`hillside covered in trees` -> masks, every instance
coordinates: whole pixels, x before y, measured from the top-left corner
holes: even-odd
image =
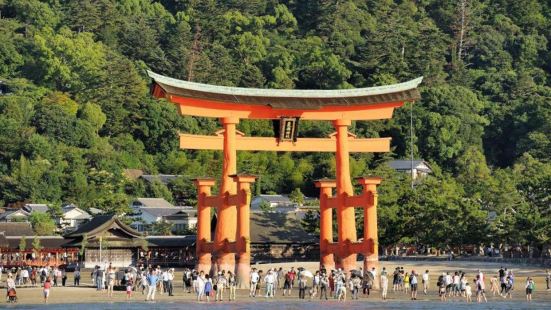
[[[177,132],[212,134],[220,127],[215,119],[181,118],[171,104],[150,98],[146,69],[181,79],[227,86],[274,88],[325,89],[361,87],[389,84],[424,76],[421,101],[397,110],[392,121],[354,122],[352,131],[360,137],[393,137],[393,154],[352,154],[351,163],[352,176],[376,174],[386,178],[380,190],[379,227],[381,244],[411,242],[436,245],[472,243],[545,245],[551,236],[551,7],[548,1],[476,0],[307,0],[79,0],[0,0],[0,205],[17,206],[25,202],[74,203],[86,209],[92,207],[124,214],[132,197],[147,196],[164,197],[179,204],[193,203],[194,190],[189,178],[197,176],[217,176],[222,167],[220,152],[178,150]],[[287,193],[299,188],[309,196],[318,196],[312,180],[335,175],[333,154],[302,153],[239,152],[238,169],[260,175],[256,191]],[[429,161],[435,173],[411,188],[408,176],[396,173],[384,163],[390,159],[410,157],[410,108],[413,114],[413,156]],[[141,169],[150,174],[162,173],[183,175],[168,185],[128,180],[122,172],[126,169]],[[249,135],[273,136],[272,124],[266,121],[241,121],[239,129]],[[301,122],[300,136],[321,137],[334,131],[329,122]]]

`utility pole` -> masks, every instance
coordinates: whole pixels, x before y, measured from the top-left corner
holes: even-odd
[[[410,111],[410,161],[411,165],[410,169],[411,173],[411,187],[413,190],[414,186],[414,166],[413,162],[414,158],[413,159],[414,153],[413,148],[414,144],[413,135],[413,102],[411,102]]]

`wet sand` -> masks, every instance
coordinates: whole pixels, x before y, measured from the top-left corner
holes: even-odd
[[[481,269],[486,275],[486,285],[488,301],[492,308],[498,307],[515,308],[525,304],[525,291],[524,286],[527,275],[533,277],[536,281],[536,289],[533,296],[534,303],[531,307],[544,305],[548,307],[551,303],[551,291],[546,290],[544,275],[544,269],[528,266],[503,266],[513,270],[515,277],[515,288],[512,301],[498,296],[493,296],[489,291],[490,284],[489,280],[492,274],[497,274],[500,265],[491,263],[465,262],[414,262],[402,261],[398,262],[380,262],[380,268],[385,267],[391,273],[396,266],[403,266],[408,273],[413,269],[420,274],[428,269],[431,275],[428,295],[423,294],[421,286],[417,301],[410,301],[410,296],[403,292],[393,292],[389,286],[388,300],[382,304],[378,291],[372,291],[371,296],[361,295],[359,301],[351,301],[349,291],[347,304],[354,305],[366,305],[371,302],[378,308],[409,308],[414,304],[426,304],[421,308],[441,308],[442,304],[437,296],[436,283],[439,274],[447,271],[452,272],[461,270],[465,272],[469,280],[473,279],[477,269]],[[126,292],[117,290],[112,298],[108,298],[106,292],[96,291],[91,285],[90,272],[83,271],[82,276],[81,287],[72,287],[72,273],[69,273],[68,286],[64,287],[52,287],[50,297],[49,304],[62,304],[66,307],[73,308],[69,305],[84,304],[95,309],[99,303],[99,308],[135,308],[135,304],[150,305],[144,301],[145,297],[140,291],[134,293],[131,301],[126,302]],[[334,306],[338,303],[334,300],[320,301],[319,297],[312,299],[298,300],[298,289],[294,289],[291,296],[282,297],[282,291],[278,290],[275,298],[267,298],[263,297],[252,298],[248,297],[248,290],[238,290],[237,303],[242,308],[259,308],[265,302],[267,308],[312,308],[322,306]],[[157,293],[155,307],[165,304],[175,306],[180,303],[195,304],[195,295],[184,291],[182,285],[182,271],[178,269],[174,283],[174,289],[175,297]],[[17,291],[20,306],[42,304],[42,289],[38,287],[21,287]],[[252,265],[261,270],[283,267],[285,271],[292,266],[315,270],[319,265],[315,262],[296,262]],[[456,306],[467,305],[463,297],[453,297],[447,302]],[[224,301],[215,303],[231,308],[235,308],[235,302]],[[1,279],[5,281],[5,274]],[[214,304],[213,297],[210,304]],[[226,300],[229,295],[225,293]]]

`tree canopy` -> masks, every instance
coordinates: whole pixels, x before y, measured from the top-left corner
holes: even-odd
[[[246,87],[320,89],[362,87],[394,83],[424,75],[420,101],[397,110],[391,121],[356,121],[350,130],[361,137],[393,137],[392,154],[352,154],[351,164],[352,177],[375,173],[385,177],[380,189],[380,230],[382,243],[412,242],[444,244],[503,242],[541,245],[551,238],[549,218],[551,177],[551,30],[551,5],[544,1],[463,0],[383,1],[364,0],[322,1],[256,0],[252,1],[96,0],[70,1],[0,0],[0,205],[18,206],[26,202],[75,203],[86,209],[93,207],[117,214],[127,213],[129,199],[143,194],[164,197],[178,204],[195,204],[195,192],[189,180],[197,176],[218,176],[223,156],[218,152],[178,150],[178,132],[213,134],[219,127],[216,119],[180,117],[172,104],[150,98],[145,68],[176,78],[211,84]],[[238,153],[238,170],[259,175],[254,192],[303,193],[318,196],[313,180],[334,176],[335,162],[333,154],[305,153]],[[393,172],[385,163],[391,158],[408,158],[411,152],[430,163],[435,172],[411,189],[407,176]],[[162,173],[183,175],[171,184],[148,184],[124,177],[124,169],[140,169],[149,174]],[[301,122],[299,136],[323,137],[333,132],[330,122]],[[238,128],[248,135],[273,136],[272,123],[265,121],[241,121]],[[410,143],[410,111],[413,115],[413,147]],[[48,225],[40,230],[45,233],[52,230]]]

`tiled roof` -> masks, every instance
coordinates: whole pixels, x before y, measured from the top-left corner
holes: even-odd
[[[189,98],[204,99],[228,103],[266,105],[276,109],[291,109],[295,108],[304,109],[318,109],[324,106],[352,106],[390,102],[412,101],[421,98],[417,88],[423,77],[397,84],[363,88],[323,90],[269,89],[230,87],[198,83],[180,80],[161,75],[148,70],[148,75],[168,94]]]
[[[47,212],[49,208],[48,205],[44,204],[25,204],[27,205],[23,206],[23,209],[30,213],[35,212],[43,212],[43,213]]]
[[[148,213],[156,217],[162,217],[174,215],[180,212],[182,212],[187,213],[188,209],[186,207],[185,209],[181,207],[164,207],[160,208],[154,207],[145,207],[138,209],[143,213]]]
[[[136,201],[140,202],[143,206],[148,207],[158,207],[156,208],[163,207],[174,207],[174,206],[163,198],[136,198],[135,202]]]
[[[264,213],[250,213],[250,220],[251,243],[270,243],[274,244],[279,243],[315,243],[320,241],[315,235],[309,233],[304,230],[301,224],[301,220],[304,216],[304,212],[275,213],[269,212]]]
[[[430,167],[425,161],[421,160],[412,160],[414,161],[408,160],[395,160],[388,162],[389,166],[394,169],[399,170],[410,170],[412,165],[413,165],[414,169],[425,168],[420,166],[426,165],[424,166],[428,167],[428,171],[431,171]]]
[[[32,228],[30,223],[22,222],[0,222],[0,232],[4,232],[4,235],[8,237],[9,236],[14,236],[18,237],[23,236],[34,236],[34,232]]]
[[[142,175],[139,177],[150,183],[153,183],[154,181],[158,181],[164,184],[167,184],[176,179],[182,176],[180,175],[173,175],[163,174],[159,174],[157,175]]]

